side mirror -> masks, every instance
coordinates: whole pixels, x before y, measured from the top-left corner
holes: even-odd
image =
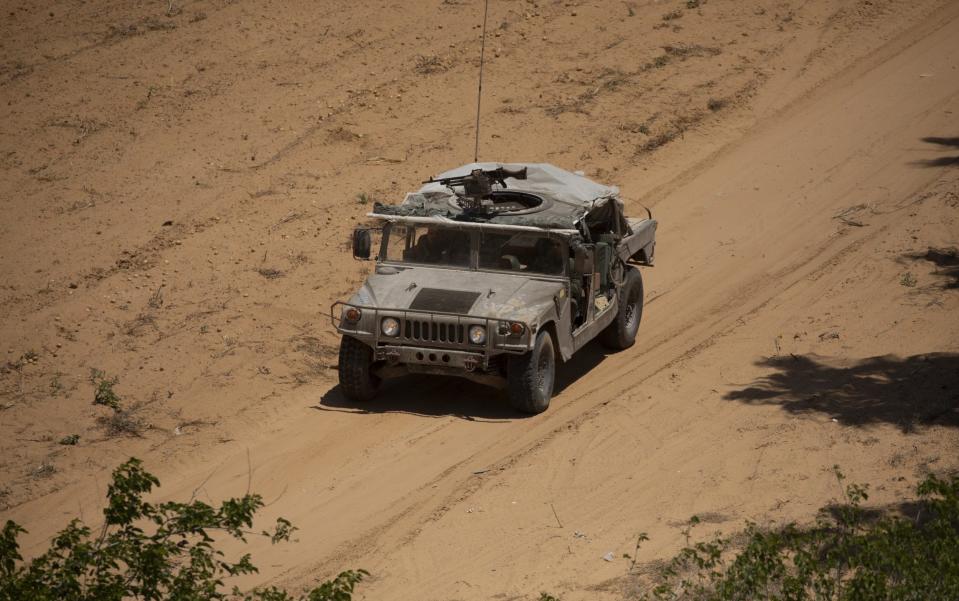
[[[369,260],[371,255],[372,239],[371,234],[369,229],[362,228],[358,228],[353,231],[352,238],[352,252],[354,258],[362,260]]]
[[[594,272],[594,260],[593,253],[588,249],[581,245],[574,246],[574,270],[580,274],[588,274]]]

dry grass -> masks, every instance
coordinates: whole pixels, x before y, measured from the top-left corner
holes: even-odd
[[[46,460],[44,460],[40,465],[30,471],[30,475],[34,478],[46,478],[55,474],[57,470],[53,464]]]
[[[415,72],[424,75],[439,73],[448,70],[449,66],[442,58],[434,55],[430,56],[421,55],[416,58],[414,65]]]
[[[126,336],[136,337],[144,335],[147,328],[151,328],[155,331],[158,331],[155,321],[155,316],[148,314],[140,314],[134,319],[127,323],[125,330]]]
[[[148,301],[148,307],[155,309],[159,309],[164,303],[163,295],[162,291],[162,287],[160,287],[151,295]]]
[[[121,408],[108,415],[98,417],[96,421],[99,426],[103,428],[107,437],[116,437],[125,436],[143,438],[143,430],[148,427],[144,420],[138,414],[143,405],[137,403],[128,408]]]

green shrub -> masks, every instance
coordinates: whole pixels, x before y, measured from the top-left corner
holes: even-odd
[[[90,379],[95,388],[93,405],[103,405],[109,407],[115,411],[121,411],[120,398],[116,393],[113,388],[119,381],[119,377],[108,378],[103,371],[96,369],[91,369]]]
[[[160,482],[143,469],[140,460],[131,459],[114,471],[108,490],[103,527],[97,532],[75,519],[53,539],[51,547],[44,553],[26,563],[20,554],[17,537],[26,530],[9,520],[0,534],[0,601],[122,601],[130,599],[149,601],[202,601],[225,600],[264,601],[351,601],[354,588],[368,573],[364,570],[346,571],[297,598],[274,586],[243,593],[234,586],[228,593],[225,588],[225,578],[258,572],[247,553],[235,562],[226,560],[212,535],[221,533],[245,542],[248,535],[268,537],[273,543],[287,541],[296,528],[288,521],[280,517],[271,531],[251,532],[255,512],[264,505],[261,496],[253,494],[227,500],[217,508],[195,500],[186,503],[168,502],[153,504],[142,499]]]
[[[729,539],[718,538],[689,545],[689,531],[698,521],[694,516],[684,533],[687,537],[686,547],[660,572],[658,584],[638,597],[644,600],[748,601],[752,600],[813,601],[945,600],[959,599],[959,475],[946,480],[929,475],[918,487],[919,501],[908,509],[909,517],[864,509],[861,503],[868,498],[867,488],[853,484],[844,488],[845,503],[825,508],[813,528],[801,528],[794,524],[773,531],[748,524],[744,546],[735,550]],[[841,485],[845,477],[836,467],[837,478]]]

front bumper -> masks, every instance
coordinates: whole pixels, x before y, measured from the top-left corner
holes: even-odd
[[[481,353],[422,347],[411,347],[387,345],[377,346],[374,352],[376,361],[384,361],[388,364],[423,365],[442,367],[453,369],[462,369],[467,371],[484,370],[488,368],[488,356]]]
[[[498,368],[497,356],[491,357],[480,353],[438,349],[384,345],[376,347],[375,354],[376,364],[372,373],[384,379],[411,374],[425,374],[466,378],[474,382],[501,389],[506,387],[506,378]]]
[[[459,360],[460,355],[478,355],[485,357],[503,353],[523,354],[529,350],[531,337],[536,333],[529,324],[515,320],[504,320],[465,314],[415,311],[364,306],[337,301],[332,305],[330,314],[333,325],[342,334],[349,335],[370,345],[378,354],[382,346],[400,349],[401,356],[416,359],[416,352],[424,352],[428,361],[430,353],[435,353],[438,359],[437,365],[443,365],[442,358],[444,354],[449,357],[449,361]],[[400,324],[398,336],[390,337],[383,334],[379,325],[385,317],[397,319]],[[468,330],[473,325],[483,326],[486,331],[486,341],[482,344],[474,344],[469,341]],[[361,311],[360,320],[352,322],[342,317],[342,312],[351,307]],[[508,333],[508,323],[520,323],[524,326],[522,335]]]

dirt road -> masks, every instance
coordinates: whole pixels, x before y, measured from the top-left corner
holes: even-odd
[[[955,470],[959,448],[959,303],[955,267],[926,260],[929,249],[955,246],[959,237],[959,171],[955,167],[959,80],[959,6],[884,2],[876,15],[823,2],[787,20],[777,12],[782,28],[799,21],[788,42],[767,40],[777,29],[739,30],[766,17],[756,6],[723,9],[715,23],[690,25],[685,33],[657,27],[665,9],[648,4],[628,8],[660,35],[726,39],[735,36],[766,49],[745,61],[767,61],[741,83],[741,61],[710,92],[731,105],[673,118],[670,139],[620,161],[615,140],[603,129],[575,153],[624,189],[632,214],[649,205],[661,223],[656,267],[645,271],[647,303],[637,347],[609,357],[593,346],[562,368],[557,396],[547,414],[520,419],[487,390],[457,381],[414,378],[393,382],[370,406],[350,406],[330,381],[332,339],[310,305],[348,290],[361,276],[338,241],[321,232],[326,221],[361,215],[361,205],[332,207],[322,191],[290,184],[322,145],[297,135],[253,156],[260,173],[237,178],[230,173],[207,181],[210,210],[192,207],[188,228],[180,217],[128,257],[148,267],[106,273],[78,303],[67,290],[7,301],[4,330],[23,341],[41,318],[81,324],[81,341],[124,330],[115,346],[91,342],[105,357],[99,365],[161,391],[171,376],[170,396],[145,405],[145,440],[92,440],[80,459],[26,445],[17,452],[64,465],[49,488],[7,459],[3,466],[14,503],[2,514],[27,524],[32,551],[75,514],[94,515],[109,465],[125,453],[140,453],[161,477],[164,498],[235,496],[252,487],[269,501],[263,519],[285,516],[300,527],[296,544],[252,547],[264,580],[302,585],[352,566],[374,573],[360,599],[523,599],[546,589],[568,600],[619,597],[635,534],[650,534],[642,559],[663,559],[679,545],[678,525],[694,513],[705,518],[704,532],[737,530],[745,518],[761,521],[807,520],[839,492],[829,470],[837,463],[857,481],[872,483],[876,503],[908,493],[922,470]],[[658,88],[626,68],[606,99],[573,95],[543,108],[544,116],[499,112],[527,133],[548,122],[547,145],[605,115],[628,127],[636,98],[615,94],[635,76],[654,94],[645,100],[665,107],[675,101],[668,90],[691,93],[706,65],[654,75]],[[324,147],[358,149],[371,166],[348,166],[334,156],[324,159],[331,182],[346,182],[365,169],[406,184],[419,175],[400,172],[398,148],[384,142],[394,124],[357,118],[328,133]],[[59,407],[89,415],[89,389],[77,375],[75,388],[46,402],[29,396],[0,413],[5,439],[39,438]],[[262,268],[283,255],[281,288],[253,273],[222,289],[230,263],[263,254]],[[45,235],[6,226],[2,257],[21,287],[31,277],[10,241]],[[557,37],[570,34],[568,19],[596,18],[597,7],[541,15]],[[153,298],[165,294],[154,311],[120,317],[114,300]],[[379,58],[388,73],[387,43],[367,41],[344,61]],[[737,54],[726,44],[715,54],[688,41],[682,62]],[[9,373],[37,389],[45,383],[30,362]],[[213,315],[203,336],[177,341],[175,330],[198,328],[205,315]],[[416,155],[416,162],[456,153],[464,142]],[[163,221],[161,211],[146,208],[132,229]],[[98,260],[98,247],[77,251],[74,267]],[[397,121],[414,123],[419,109],[396,108]],[[568,51],[553,49],[553,72],[580,73],[559,67]],[[203,125],[179,125],[201,146]],[[318,253],[300,262],[295,251],[308,241]],[[123,290],[134,274],[147,283],[135,293]],[[567,85],[555,76],[537,75],[536,85]],[[518,139],[515,153],[533,153],[536,143]],[[270,232],[263,246],[244,224]],[[250,200],[230,208],[243,182]],[[276,193],[289,196],[274,206],[256,204]],[[457,121],[444,109],[438,118],[452,131]],[[81,322],[78,314],[102,312],[103,319]],[[234,405],[221,397],[235,391],[245,400]],[[85,351],[62,342],[68,359]],[[509,148],[491,138],[491,151]],[[360,131],[376,140],[365,148]]]

